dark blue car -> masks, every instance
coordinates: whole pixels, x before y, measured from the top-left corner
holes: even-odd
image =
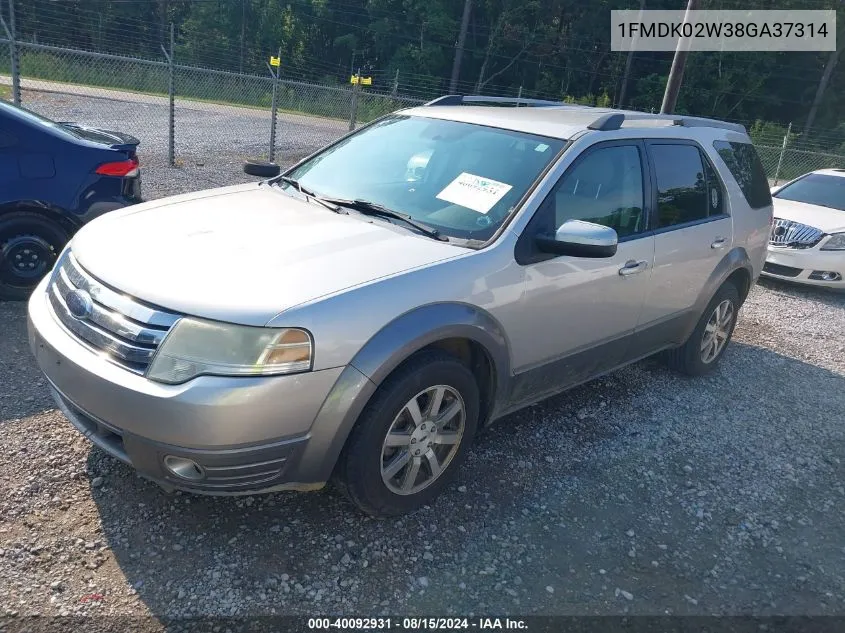
[[[136,150],[140,140],[128,135],[69,123],[58,123],[0,100],[0,299],[22,300],[27,298],[36,284],[52,267],[56,258],[72,235],[85,223],[106,212],[140,202],[140,170]]]

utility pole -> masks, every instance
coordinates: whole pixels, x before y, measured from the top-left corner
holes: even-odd
[[[845,37],[841,37],[837,49],[830,54],[824,68],[823,74],[817,88],[813,102],[804,126],[803,135],[806,138],[812,127],[834,69],[845,45]]]
[[[689,38],[679,38],[670,72],[668,79],[660,112],[670,114],[674,111],[682,82],[686,60],[689,52]],[[690,18],[690,12],[696,9],[698,4],[697,0],[688,0],[688,3],[684,19],[684,23],[688,22]]]
[[[460,71],[462,56],[465,43],[471,9],[472,0],[465,0],[459,36],[457,41],[450,83],[449,88],[449,92],[453,94],[456,92]]]
[[[621,84],[619,97],[617,105],[620,108],[624,108],[624,103],[625,101],[632,63],[635,51],[632,44],[632,49],[628,51],[622,83]],[[645,7],[645,0],[640,0],[640,20],[641,22],[642,12]]]

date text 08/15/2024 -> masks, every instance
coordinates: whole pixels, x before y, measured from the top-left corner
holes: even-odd
[[[400,631],[427,630],[507,630],[527,630],[527,625],[524,620],[507,618],[435,618],[416,618],[412,617],[396,618],[383,617],[369,618],[344,618],[309,618],[307,624],[308,630],[360,630],[381,631],[396,630]]]

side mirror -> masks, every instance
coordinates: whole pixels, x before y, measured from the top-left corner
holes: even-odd
[[[558,255],[565,255],[588,258],[605,258],[614,256],[617,250],[618,236],[614,229],[594,223],[578,220],[570,220],[563,223],[557,230],[554,237],[540,236],[536,238],[537,246],[541,251]]]
[[[253,176],[264,178],[271,178],[277,176],[281,173],[281,169],[279,165],[270,162],[255,160],[247,160],[244,165],[243,169],[246,174]]]

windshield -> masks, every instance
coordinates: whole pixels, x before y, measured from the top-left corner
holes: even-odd
[[[796,201],[845,211],[845,177],[833,176],[821,174],[810,174],[784,187],[773,196],[777,199],[782,199]]]
[[[565,141],[522,133],[451,121],[396,115],[380,121],[347,138],[301,165],[287,175],[319,196],[348,200],[366,200],[404,214],[449,236],[475,240],[489,240],[538,177],[564,146]]]

